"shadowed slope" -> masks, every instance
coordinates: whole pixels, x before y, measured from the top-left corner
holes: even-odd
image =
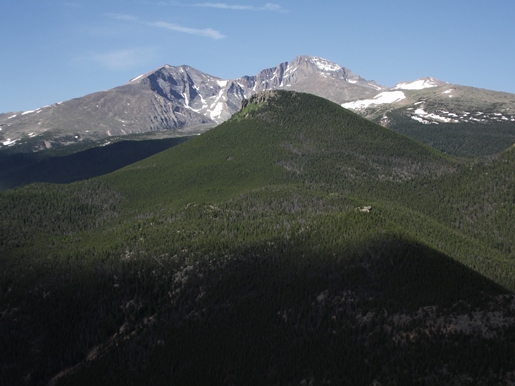
[[[513,213],[510,173],[505,180],[503,170],[513,162],[509,152],[490,164],[465,167],[454,159],[364,119],[323,99],[300,93],[278,92],[257,95],[231,120],[205,134],[106,176],[62,186],[36,184],[0,193],[0,314],[0,378],[11,384],[134,384],[282,384],[319,383],[369,385],[375,381],[384,384],[409,384],[502,383],[510,379],[515,357],[510,355],[515,339],[515,300],[508,290],[513,288],[514,260],[497,245],[514,229],[510,215],[499,229],[501,213]],[[498,217],[489,217],[485,202],[498,208]],[[470,197],[473,191],[481,193],[480,200]]]
[[[181,281],[166,272],[169,266],[160,264],[145,268],[155,270],[160,278],[151,302],[160,308],[127,309],[135,317],[112,336],[112,341],[99,347],[91,361],[81,363],[59,385],[86,385],[94,382],[107,385],[168,384],[296,384],[307,378],[322,382],[368,385],[376,379],[383,383],[425,384],[430,378],[434,383],[445,384],[463,376],[479,380],[500,381],[499,374],[485,371],[484,349],[492,353],[488,362],[508,369],[514,365],[509,343],[515,338],[513,320],[515,299],[481,276],[430,248],[392,235],[382,234],[354,246],[359,250],[313,248],[312,242],[302,236],[288,241],[278,238],[240,250],[227,250],[228,258],[214,257],[177,271]],[[493,315],[502,311],[502,315],[495,321]],[[138,298],[141,305],[151,301]]]
[[[185,137],[156,140],[125,141],[81,151],[70,155],[45,157],[45,153],[28,154],[22,153],[2,157],[2,169],[0,173],[0,190],[10,189],[22,185],[38,182],[61,183],[68,183],[95,177],[112,172],[116,170],[179,144],[189,139]]]

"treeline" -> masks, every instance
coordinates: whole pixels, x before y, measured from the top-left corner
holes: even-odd
[[[388,119],[392,122],[391,126],[396,131],[407,136],[448,154],[461,157],[482,157],[497,154],[509,148],[515,144],[515,131],[513,127],[513,122],[471,123],[446,123],[440,122],[437,124],[419,124],[401,111],[388,112]]]

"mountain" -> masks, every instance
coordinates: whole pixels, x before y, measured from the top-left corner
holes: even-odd
[[[251,96],[230,119],[202,135],[109,174],[66,185],[34,184],[0,193],[0,379],[6,384],[46,385],[293,384],[507,384],[513,380],[515,332],[515,239],[515,209],[512,186],[515,175],[515,148],[486,159],[470,161],[445,154],[311,94],[272,89]]]
[[[300,56],[289,63],[282,63],[275,67],[263,70],[256,75],[227,80],[212,76],[185,65],[176,67],[165,65],[151,72],[137,76],[126,84],[116,88],[29,111],[0,114],[0,149],[20,152],[32,152],[65,145],[80,144],[91,147],[105,144],[113,137],[138,133],[165,131],[171,136],[187,136],[201,133],[228,119],[239,110],[241,101],[263,90],[283,89],[310,93],[325,98],[357,112],[365,117],[448,153],[464,156],[482,156],[498,153],[515,143],[515,95],[451,84],[430,77],[408,82],[401,82],[391,89],[363,79],[346,68],[320,57]]]
[[[508,148],[515,143],[515,95],[506,93],[450,84],[431,78],[423,78],[412,82],[402,82],[390,89],[379,93],[372,98],[343,103],[342,106],[352,110],[367,118],[448,153],[463,156],[477,156],[492,155]]]
[[[17,112],[0,114],[0,140],[3,147],[16,146],[31,151],[83,142],[92,142],[115,136],[152,131],[168,130],[176,136],[196,134],[226,120],[237,111],[242,100],[262,90],[281,88],[302,91],[308,91],[321,96],[336,100],[340,103],[358,98],[370,97],[383,88],[372,82],[366,81],[345,68],[321,58],[301,56],[289,63],[283,63],[274,68],[264,70],[255,76],[246,76],[232,80],[225,80],[209,75],[187,66],[174,67],[167,65],[133,79],[123,86],[48,106],[33,111]]]

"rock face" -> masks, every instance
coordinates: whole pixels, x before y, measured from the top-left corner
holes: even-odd
[[[245,99],[241,101],[239,110],[243,109],[250,104],[253,103],[260,105],[267,102],[270,98],[271,99],[279,93],[275,90],[265,90],[253,95],[248,99]]]
[[[255,76],[246,76],[231,80],[224,80],[207,74],[185,65],[176,67],[167,65],[137,77],[122,86],[31,111],[0,114],[0,147],[16,146],[25,143],[26,150],[36,151],[51,147],[71,144],[86,140],[96,141],[113,136],[167,130],[177,135],[185,135],[204,131],[226,120],[239,110],[241,101],[263,90],[286,89],[313,93],[339,103],[366,97],[371,97],[383,88],[354,74],[349,70],[322,58],[299,56],[290,63],[281,63],[276,67],[263,70]]]
[[[0,149],[10,147],[17,151],[33,151],[85,141],[99,142],[110,137],[154,131],[167,131],[170,135],[181,136],[201,133],[228,119],[239,110],[242,101],[261,91],[282,89],[310,93],[330,100],[352,110],[373,121],[406,133],[405,127],[444,124],[497,124],[503,130],[508,130],[515,121],[515,95],[450,84],[428,77],[409,82],[402,82],[391,88],[382,87],[373,81],[365,80],[348,69],[320,57],[300,56],[289,63],[285,62],[274,67],[260,71],[257,75],[228,80],[217,78],[185,65],[175,67],[166,65],[130,80],[127,84],[103,92],[99,92],[31,111],[0,114]]]

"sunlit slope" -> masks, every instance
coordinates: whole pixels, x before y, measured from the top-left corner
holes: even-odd
[[[442,154],[428,147],[369,121],[324,99],[308,94],[275,91],[264,93],[252,98],[247,106],[225,123],[195,139],[103,178],[112,183],[129,199],[129,205],[153,205],[159,202],[175,205],[195,201],[224,199],[245,191],[270,184],[292,183],[307,186],[314,184],[328,188],[338,186],[349,187],[384,181],[398,182],[422,176],[434,176],[451,171],[457,163]]]
[[[185,143],[98,179],[60,189],[50,186],[36,186],[5,194],[3,202],[4,246],[31,245],[27,240],[47,240],[48,236],[71,233],[81,230],[89,232],[77,243],[67,243],[63,251],[87,250],[94,240],[95,250],[118,251],[129,246],[141,219],[152,219],[155,235],[149,230],[148,238],[153,240],[144,250],[150,254],[173,247],[161,239],[168,231],[170,218],[191,205],[204,205],[209,213],[221,205],[229,208],[250,193],[254,204],[246,203],[241,211],[248,211],[255,207],[275,207],[274,196],[293,190],[297,197],[329,197],[337,200],[336,211],[359,210],[360,206],[373,206],[374,214],[382,209],[388,212],[388,225],[377,232],[395,231],[450,256],[504,286],[511,288],[512,259],[515,246],[510,236],[513,230],[513,204],[510,197],[512,155],[509,151],[487,165],[466,166],[457,160],[388,129],[373,123],[333,103],[313,95],[281,91],[262,93],[252,98],[239,113],[222,125]],[[231,244],[247,243],[237,231],[238,227],[231,231]],[[264,242],[274,231],[254,232],[253,238]],[[268,189],[275,192],[263,202],[260,194]],[[23,227],[15,227],[11,221],[23,222]],[[207,247],[214,241],[208,238],[203,241]],[[262,223],[261,228],[274,227],[269,223]],[[244,217],[238,221],[249,224],[250,220]],[[327,214],[328,206],[319,211]],[[271,217],[282,217],[280,211]],[[66,210],[59,210],[59,205],[65,205]]]
[[[462,167],[454,173],[442,176],[435,181],[413,181],[407,184],[405,188],[398,191],[398,201],[404,198],[405,206],[413,208],[430,216],[440,222],[469,235],[480,242],[497,250],[509,261],[515,261],[515,192],[515,149],[513,147],[483,162],[475,161]]]

